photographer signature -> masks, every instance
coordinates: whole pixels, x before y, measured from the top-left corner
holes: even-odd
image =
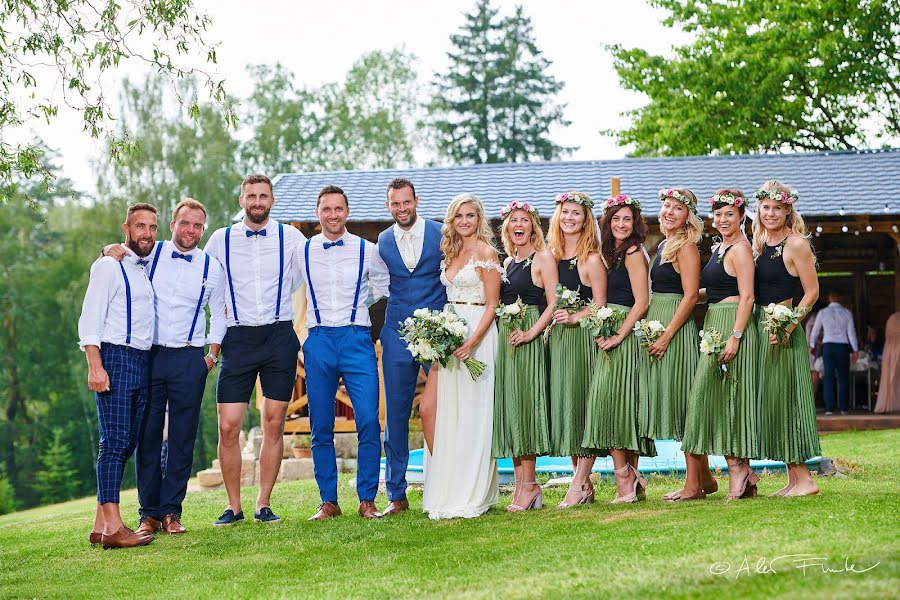
[[[774,574],[792,568],[802,570],[804,575],[808,573],[864,573],[878,567],[881,561],[865,568],[859,568],[847,557],[839,568],[832,568],[827,563],[827,558],[810,554],[790,554],[778,556],[773,558],[761,557],[753,564],[747,556],[738,564],[733,564],[727,561],[717,561],[710,566],[709,571],[714,575],[727,575],[732,574],[736,580],[742,575],[765,574]]]

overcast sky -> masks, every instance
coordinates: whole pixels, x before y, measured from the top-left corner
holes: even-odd
[[[329,2],[258,0],[252,3],[236,0],[197,0],[198,7],[210,15],[213,25],[209,41],[220,41],[217,68],[230,94],[239,98],[248,95],[251,83],[245,72],[246,64],[281,62],[295,73],[297,83],[314,85],[341,80],[352,63],[365,51],[402,47],[416,55],[420,79],[426,86],[435,72],[446,69],[450,34],[459,30],[466,12],[473,9],[475,0],[415,1],[333,0]],[[579,147],[571,159],[599,159],[623,157],[628,149],[597,133],[602,129],[621,127],[625,122],[619,114],[646,102],[642,95],[621,90],[605,44],[617,43],[667,55],[672,45],[686,42],[685,34],[662,26],[663,13],[647,6],[642,0],[523,0],[525,11],[532,19],[538,46],[552,63],[551,73],[566,85],[558,99],[567,105],[565,115],[572,125],[552,131],[555,143]],[[63,111],[51,127],[36,128],[37,133],[62,153],[63,172],[85,191],[95,189],[91,161],[101,155],[101,145],[81,132],[80,115]],[[118,76],[142,74],[136,67],[127,65],[105,83],[107,96],[118,97]],[[504,14],[509,14],[517,3],[509,0],[494,0]]]

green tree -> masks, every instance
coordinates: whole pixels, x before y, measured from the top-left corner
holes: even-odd
[[[4,466],[0,462],[0,515],[11,513],[17,510],[17,505],[15,498],[14,488],[7,477]]]
[[[47,188],[53,180],[38,145],[31,143],[13,143],[9,137],[13,131],[40,120],[50,122],[57,117],[61,106],[81,113],[84,131],[93,137],[106,139],[112,157],[119,158],[135,150],[134,142],[126,132],[117,132],[110,127],[112,112],[103,89],[104,75],[127,61],[142,63],[174,82],[188,75],[201,77],[210,97],[224,110],[226,122],[235,125],[234,114],[227,102],[223,84],[186,58],[191,55],[206,57],[200,63],[216,63],[216,47],[204,40],[211,24],[209,18],[196,10],[192,0],[165,2],[150,0],[125,0],[117,3],[100,0],[4,0],[0,6],[0,157],[0,201],[4,202],[16,195],[16,185],[19,180],[39,176]],[[198,115],[198,101],[196,95],[182,98],[192,116]]]
[[[551,160],[571,151],[552,142],[549,137],[549,129],[554,125],[566,126],[570,123],[563,118],[564,105],[555,104],[554,98],[564,86],[547,72],[551,64],[537,48],[530,19],[519,6],[510,17],[501,17],[489,0],[478,0],[474,12],[466,15],[466,22],[461,32],[451,35],[452,50],[448,53],[451,65],[445,73],[436,75],[433,100],[429,108],[439,154],[457,163],[481,163],[514,162],[534,159]]]
[[[621,145],[635,144],[635,155],[696,155],[714,153],[795,150],[835,150],[877,145],[886,138],[900,136],[900,4],[895,0],[852,1],[830,0],[787,0],[698,2],[694,0],[651,0],[651,4],[670,12],[664,24],[679,27],[694,35],[694,42],[674,49],[674,58],[652,55],[643,50],[610,47],[622,87],[647,94],[650,103],[628,113],[632,124],[617,134]]]
[[[49,504],[70,500],[78,495],[79,486],[72,458],[72,450],[66,441],[66,437],[62,428],[52,428],[53,439],[45,448],[41,455],[42,469],[35,474],[36,487],[40,494],[42,503]]]

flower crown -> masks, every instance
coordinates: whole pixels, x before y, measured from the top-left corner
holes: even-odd
[[[785,204],[791,205],[799,199],[799,194],[796,190],[792,189],[788,192],[773,190],[767,191],[759,188],[754,194],[754,197],[758,200],[763,200],[764,198],[768,198],[779,201]]]
[[[659,198],[661,202],[668,198],[672,198],[688,207],[696,216],[697,212],[697,208],[696,205],[689,197],[677,190],[672,188],[664,188],[659,191]]]
[[[589,209],[594,208],[594,203],[588,194],[582,192],[572,191],[573,192],[562,193],[556,196],[555,201],[558,204],[566,202],[573,202],[584,206]]]
[[[540,225],[541,219],[537,207],[530,203],[517,200],[514,200],[510,202],[500,210],[500,217],[503,219],[515,210],[523,210],[529,213],[535,217]]]
[[[600,204],[601,216],[608,210],[619,205],[627,205],[632,207],[639,211],[642,210],[642,206],[640,202],[627,195],[616,195],[618,196],[608,198]]]
[[[732,205],[739,208],[746,204],[746,200],[743,196],[728,193],[724,194],[715,194],[708,199],[711,206],[719,203]]]

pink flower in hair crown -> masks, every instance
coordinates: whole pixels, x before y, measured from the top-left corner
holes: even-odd
[[[514,200],[510,202],[500,210],[500,217],[505,218],[515,210],[523,210],[533,215],[538,221],[540,224],[540,216],[537,207],[530,203],[517,200]]]
[[[773,190],[768,191],[760,189],[753,194],[757,200],[763,200],[764,198],[768,198],[779,201],[790,206],[799,199],[799,192],[793,189],[788,192]]]
[[[638,210],[642,209],[640,202],[627,195],[617,195],[617,196],[609,198],[602,203],[600,208],[602,214],[615,206],[622,205],[627,205],[633,207]]]
[[[683,194],[679,190],[672,188],[664,188],[659,191],[659,198],[662,203],[667,198],[671,198],[683,204],[696,215],[697,213],[697,207],[689,197]]]
[[[589,209],[593,208],[594,204],[593,200],[591,199],[589,195],[583,192],[572,191],[569,192],[558,194],[555,199],[555,203],[573,202],[584,206]]]
[[[729,193],[727,194],[716,194],[710,197],[709,200],[710,205],[713,206],[718,203],[728,204],[739,208],[743,206],[746,202],[745,198],[742,196]]]

